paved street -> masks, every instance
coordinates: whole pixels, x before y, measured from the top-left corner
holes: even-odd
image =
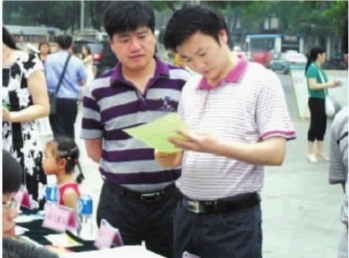
[[[262,192],[263,220],[263,245],[265,258],[335,258],[337,244],[342,228],[338,218],[341,202],[343,197],[341,187],[328,185],[328,163],[309,164],[306,159],[306,140],[308,121],[302,121],[298,119],[296,104],[290,79],[288,75],[279,75],[283,84],[290,112],[297,131],[297,139],[289,142],[286,158],[283,167],[267,167],[265,177],[265,185]],[[84,147],[83,141],[78,140],[81,150],[81,162],[86,179],[82,186],[93,195],[96,205],[101,187],[102,181],[98,172],[97,165],[88,159]],[[328,147],[330,128],[329,124],[325,141]],[[77,126],[77,134],[79,135],[81,118],[79,115]]]

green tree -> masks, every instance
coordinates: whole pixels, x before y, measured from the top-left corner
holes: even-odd
[[[103,23],[103,18],[105,11],[109,5],[110,3],[110,1],[89,1],[87,2],[88,8],[88,13],[90,18],[91,24],[92,27],[97,30],[101,30]]]

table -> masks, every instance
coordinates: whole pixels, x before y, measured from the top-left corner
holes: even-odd
[[[94,246],[94,241],[86,241],[71,233],[67,231],[66,234],[75,241],[81,245],[66,248],[74,252],[70,253],[65,253],[59,254],[59,257],[64,258],[84,258],[101,257],[105,255],[104,257],[110,257],[110,255],[125,258],[132,258],[136,257],[149,258],[161,258],[162,256],[158,255],[147,250],[141,246],[125,246],[107,249],[99,250]],[[29,222],[17,222],[16,225],[25,228],[29,230],[20,235],[26,237],[38,244],[44,246],[53,244],[45,238],[45,236],[55,234],[62,234],[58,232],[47,228],[42,226],[43,218],[39,219],[36,219]],[[31,215],[39,218],[36,211],[32,211],[24,209],[22,209],[22,216],[19,216],[19,218],[23,218],[25,216]]]
[[[17,223],[15,224],[19,226],[28,229],[25,233],[20,236],[22,236],[26,237],[40,245],[46,246],[47,245],[51,245],[51,242],[45,238],[45,236],[53,234],[60,234],[59,232],[43,227],[42,226],[43,220],[33,220],[33,221],[25,223]],[[71,238],[80,244],[82,246],[70,247],[68,249],[74,252],[78,252],[96,250],[98,249],[94,246],[94,241],[86,241],[78,237],[67,231],[66,234]]]
[[[86,252],[74,253],[69,253],[60,255],[60,258],[85,258],[106,257],[111,257],[132,258],[164,258],[164,257],[146,250],[144,247],[140,246],[123,246],[121,247],[120,247],[95,251]]]

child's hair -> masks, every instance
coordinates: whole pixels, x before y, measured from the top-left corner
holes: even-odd
[[[76,179],[76,181],[79,185],[84,179],[84,177],[79,160],[80,151],[77,145],[73,139],[66,137],[59,137],[57,138],[52,140],[47,143],[47,146],[53,146],[57,147],[53,149],[53,154],[56,155],[57,159],[66,159],[66,165],[65,170],[67,174],[72,174],[74,171],[75,165],[77,165],[80,173],[79,174]]]

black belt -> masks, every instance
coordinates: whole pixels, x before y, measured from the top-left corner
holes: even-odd
[[[258,193],[254,192],[255,193],[248,193],[222,199],[211,201],[203,201],[191,200],[184,196],[183,197],[183,202],[189,211],[197,214],[220,213],[225,212],[242,210],[250,208],[256,205],[261,201],[260,197]]]
[[[176,188],[175,183],[173,183],[167,186],[162,190],[161,190],[154,192],[142,193],[131,190],[117,184],[112,183],[107,180],[105,180],[105,184],[106,182],[111,188],[116,190],[119,194],[126,196],[139,201],[147,203],[152,203],[159,202],[165,199],[168,195],[172,195],[176,192]]]

